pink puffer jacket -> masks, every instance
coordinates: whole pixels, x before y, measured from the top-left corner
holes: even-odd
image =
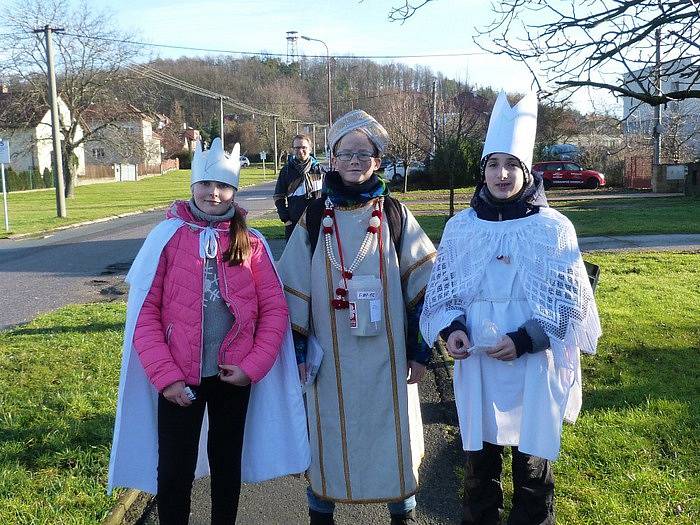
[[[134,344],[149,380],[159,392],[180,379],[191,385],[199,385],[201,372],[204,266],[204,261],[199,254],[199,229],[185,224],[177,230],[162,252],[153,283],[140,312],[135,329]],[[251,256],[242,265],[231,266],[221,260],[221,255],[229,247],[228,221],[216,224],[219,231],[217,265],[221,295],[235,317],[235,322],[224,339],[219,352],[219,364],[233,364],[238,366],[255,382],[260,381],[271,368],[278,354],[288,323],[288,312],[283,291],[263,242],[250,232]],[[194,218],[186,201],[177,201],[168,212],[168,218],[179,217],[187,223],[207,226]]]

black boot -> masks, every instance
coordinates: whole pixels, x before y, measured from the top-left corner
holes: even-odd
[[[391,525],[409,525],[412,523],[417,523],[417,519],[416,521],[415,516],[413,509],[407,513],[398,515],[394,514],[391,514]]]
[[[484,442],[482,450],[466,452],[466,458],[464,480],[463,513],[461,525],[499,525],[503,509],[503,495],[501,481],[503,447]]]
[[[323,513],[310,509],[309,511],[310,521],[310,525],[334,525],[333,514]]]

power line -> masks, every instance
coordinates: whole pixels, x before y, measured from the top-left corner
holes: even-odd
[[[274,117],[278,117],[278,115],[267,111],[262,110],[241,102],[236,101],[228,96],[194,85],[145,65],[136,65],[138,66],[126,65],[127,68],[157,82],[167,85],[171,87],[216,100],[223,100],[229,106],[246,112],[263,116]]]
[[[215,53],[254,56],[279,57],[287,57],[286,53],[278,53],[258,51],[243,51],[224,49],[204,48],[166,44],[151,43],[132,40],[75,34],[66,32],[65,35],[76,37],[117,43],[159,48]],[[442,58],[472,56],[490,54],[483,51],[465,52],[398,55],[330,55],[330,58],[351,60],[356,59],[394,59],[417,58]],[[303,55],[307,58],[313,58],[326,59],[327,55]]]
[[[371,95],[341,99],[335,99],[334,103],[351,103],[365,100],[388,97],[405,94],[407,95],[422,96],[426,96],[426,93],[404,90],[402,91],[398,91],[386,93],[380,93],[375,95]],[[294,106],[302,106],[311,105],[311,102],[281,102],[277,103],[271,103],[270,105],[277,107]]]
[[[228,96],[192,84],[162,72],[149,66],[143,65],[126,65],[125,67],[154,81],[184,91],[201,96],[219,101],[223,101],[224,105],[235,110],[257,115],[277,118],[282,121],[288,121],[292,122],[299,119],[292,119],[281,116],[277,114],[262,110],[248,104],[237,101]]]

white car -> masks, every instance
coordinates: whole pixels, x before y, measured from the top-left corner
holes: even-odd
[[[250,166],[250,162],[248,158],[245,156],[240,156],[240,159],[239,157],[241,167],[248,167]]]
[[[395,163],[389,163],[384,169],[384,180],[403,179],[405,176],[405,172],[406,172],[403,161],[398,161]],[[425,171],[425,165],[419,161],[413,161],[409,163],[408,170],[408,174],[409,176],[421,174]]]

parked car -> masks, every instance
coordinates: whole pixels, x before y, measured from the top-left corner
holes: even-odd
[[[396,179],[404,179],[406,170],[403,161],[389,162],[384,169],[384,179],[390,181]],[[423,174],[425,171],[425,164],[419,161],[413,161],[409,163],[408,172],[409,177],[414,175]]]
[[[604,174],[598,171],[585,169],[579,164],[569,161],[547,161],[533,164],[532,169],[532,173],[539,173],[543,178],[545,190],[555,186],[562,186],[583,187],[594,189],[605,185],[606,183]]]
[[[245,156],[240,156],[240,159],[239,157],[241,167],[248,167],[250,166],[250,162],[248,158]]]
[[[385,170],[387,166],[388,166],[394,162],[391,157],[382,157],[380,165],[378,169],[381,171],[381,170]]]

